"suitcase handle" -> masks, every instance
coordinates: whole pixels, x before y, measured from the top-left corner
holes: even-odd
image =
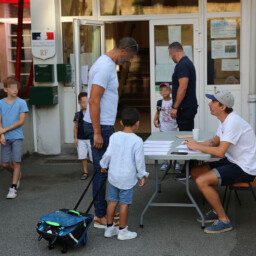
[[[102,189],[105,184],[107,180],[107,174],[106,177],[102,182],[101,186],[100,187],[96,193],[93,199],[88,208],[86,212],[86,214],[88,214],[92,206],[98,195]]]
[[[89,182],[83,193],[77,203],[74,209],[72,210],[76,211],[81,202],[85,195],[87,191],[95,177],[98,172],[101,172],[101,169],[97,169],[94,173],[93,176]],[[90,210],[92,206],[98,195],[102,189],[105,184],[107,180],[107,174],[106,177],[102,182],[101,186],[100,187],[96,193],[86,212],[87,215]]]
[[[81,202],[85,195],[87,191],[90,186],[90,185],[94,179],[96,175],[100,170],[101,169],[97,169],[94,173],[93,176],[89,182],[83,193],[79,199],[73,210],[76,211]]]

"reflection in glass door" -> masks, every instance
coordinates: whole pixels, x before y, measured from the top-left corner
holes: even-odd
[[[104,23],[96,21],[77,20],[75,19],[73,24],[74,30],[74,60],[73,64],[75,68],[75,88],[76,94],[77,110],[79,110],[79,106],[77,100],[78,93],[82,91],[87,91],[88,81],[88,77],[89,71],[92,65],[100,56],[104,51],[105,47],[104,42]],[[72,66],[72,60],[71,63]]]
[[[185,54],[193,61],[193,24],[184,24],[182,25],[158,25],[154,26],[154,34],[155,56],[155,84],[157,87],[160,83],[167,82],[172,83],[172,76],[176,64],[169,56],[168,46],[174,42],[178,42],[182,44],[184,49]]]
[[[172,83],[172,76],[176,63],[169,57],[169,53],[168,46],[173,42],[178,42],[182,44],[185,53],[191,60],[194,64],[198,71],[198,51],[195,51],[195,47],[198,43],[198,38],[195,32],[197,28],[197,21],[193,20],[184,20],[179,23],[173,20],[165,21],[160,20],[156,21],[150,21],[150,62],[151,84],[151,119],[153,120],[156,108],[156,101],[162,98],[159,92],[159,85],[164,82]],[[153,127],[152,132],[158,130]],[[198,121],[198,117],[196,117],[196,124]],[[197,96],[198,94],[198,87],[197,89]],[[198,86],[198,80],[197,82],[197,88]]]

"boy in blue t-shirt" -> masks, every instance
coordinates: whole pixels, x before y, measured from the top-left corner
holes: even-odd
[[[18,97],[17,97],[20,84],[15,78],[9,77],[4,81],[4,90],[7,94],[7,97],[1,100],[0,101],[0,132],[1,140],[0,138],[1,147],[2,166],[12,174],[12,184],[7,195],[7,198],[10,199],[16,198],[17,194],[17,190],[19,186],[21,175],[20,167],[22,155],[22,145],[24,137],[23,135],[22,126],[25,121],[26,113],[29,111],[26,102]]]

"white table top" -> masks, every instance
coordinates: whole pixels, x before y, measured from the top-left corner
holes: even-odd
[[[171,154],[171,152],[178,152],[179,150],[180,149],[175,147],[179,146],[184,140],[185,139],[180,139],[175,136],[178,135],[192,135],[192,132],[178,132],[174,131],[172,132],[156,132],[151,134],[151,136],[145,141],[173,141],[173,142],[167,154],[163,152],[163,155],[145,155],[146,160],[147,159],[158,160],[199,160],[206,161],[211,159],[211,155],[210,154],[200,153],[190,153],[186,155],[181,155]],[[214,137],[214,133],[202,131],[200,129],[199,137],[199,141],[204,141],[210,139]]]

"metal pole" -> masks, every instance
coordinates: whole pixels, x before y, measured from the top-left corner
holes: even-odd
[[[20,81],[20,77],[21,63],[22,38],[23,20],[23,8],[24,0],[19,0],[18,11],[18,21],[17,38],[16,56],[16,61],[15,78],[19,81]]]
[[[26,95],[28,98],[29,94],[29,87],[33,86],[33,62],[32,60],[31,65],[30,72],[28,84],[27,83]]]

